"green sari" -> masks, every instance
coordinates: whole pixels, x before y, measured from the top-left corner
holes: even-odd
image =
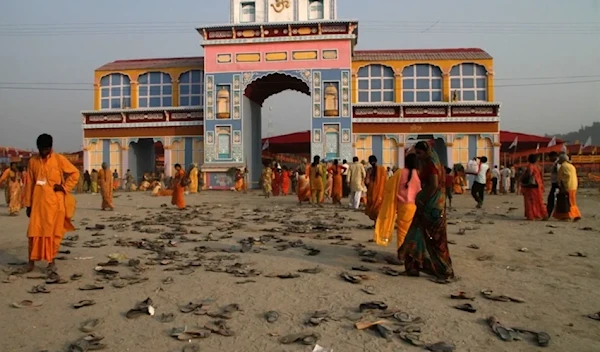
[[[417,208],[413,221],[403,244],[398,250],[399,259],[404,260],[406,270],[408,275],[417,277],[421,271],[440,279],[454,278],[454,274],[447,241],[445,178],[445,169],[435,151],[430,150],[430,159],[422,166],[420,174],[423,190],[418,193],[416,198]],[[430,196],[425,193],[426,185],[430,181],[430,177],[435,174],[439,177],[435,192]]]

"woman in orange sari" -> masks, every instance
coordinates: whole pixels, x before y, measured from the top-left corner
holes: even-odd
[[[529,163],[524,172],[521,178],[521,189],[524,199],[525,218],[532,221],[545,219],[548,217],[546,208],[543,197],[544,193],[543,179],[539,168],[537,164],[537,155],[531,154],[528,158]]]
[[[300,204],[303,202],[310,202],[311,200],[310,180],[309,177],[301,167],[298,171],[298,176],[296,192],[298,199],[298,203]]]
[[[184,196],[185,189],[184,180],[186,176],[185,172],[182,168],[180,164],[175,164],[174,168],[175,168],[176,172],[173,178],[172,183],[173,192],[172,197],[171,204],[176,205],[178,209],[183,210],[186,206]]]
[[[279,196],[281,191],[282,181],[282,174],[281,169],[277,168],[278,167],[273,167],[272,170],[274,177],[272,181],[272,195],[275,196]]]
[[[291,186],[290,172],[286,166],[283,166],[283,170],[281,173],[282,184],[281,185],[282,193],[285,197],[286,196],[290,194],[290,184]]]
[[[464,172],[460,171],[455,168],[453,172],[454,173],[453,192],[455,194],[463,194],[464,192],[465,181]]]
[[[367,201],[365,209],[365,212],[371,220],[376,221],[379,213],[379,210],[383,201],[385,184],[387,180],[387,171],[385,167],[377,165],[377,158],[373,155],[371,155],[368,160],[371,166],[370,173],[368,174],[367,195]]]
[[[236,169],[235,180],[234,189],[236,192],[240,192],[245,191],[244,173],[239,168],[237,171]]]
[[[341,201],[343,193],[343,177],[342,179],[343,167],[339,163],[338,159],[335,159],[331,168],[332,178],[332,185],[331,196],[333,204],[337,204],[341,205]]]

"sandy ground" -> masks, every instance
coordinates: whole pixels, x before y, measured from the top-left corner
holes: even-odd
[[[213,334],[207,338],[191,341],[203,351],[312,351],[313,347],[300,344],[282,345],[278,340],[282,335],[305,331],[320,333],[319,345],[340,352],[363,351],[418,351],[424,348],[410,346],[396,335],[387,340],[368,330],[359,331],[354,326],[359,304],[368,301],[383,301],[389,306],[422,318],[421,340],[430,343],[444,341],[456,344],[456,351],[597,351],[600,344],[600,323],[585,316],[600,310],[600,217],[596,217],[599,201],[597,191],[581,191],[579,204],[585,218],[580,223],[528,222],[522,220],[522,198],[514,195],[487,197],[484,210],[473,210],[473,200],[467,196],[455,196],[456,211],[450,213],[448,230],[454,269],[461,280],[447,285],[433,283],[426,277],[414,278],[384,275],[379,269],[388,263],[363,263],[355,247],[359,243],[369,249],[393,254],[395,247],[384,248],[368,242],[372,235],[367,217],[362,213],[327,205],[322,210],[304,206],[298,209],[293,196],[265,199],[256,194],[238,194],[226,192],[206,192],[185,198],[192,209],[182,212],[160,206],[170,198],[156,198],[144,193],[119,193],[115,200],[116,212],[100,212],[100,196],[78,194],[77,231],[67,235],[79,237],[57,263],[61,277],[70,281],[64,284],[46,285],[51,293],[29,294],[33,285],[45,284],[43,279],[27,278],[41,275],[46,263],[39,263],[37,272],[14,278],[11,283],[0,283],[0,319],[1,350],[15,352],[64,351],[70,343],[86,335],[78,329],[81,323],[90,318],[100,318],[104,322],[93,332],[103,335],[107,351],[180,351],[187,343],[169,336],[171,329],[177,327],[198,328],[215,319],[208,316],[180,313],[180,307],[190,302],[212,302],[208,312],[216,312],[221,306],[236,303],[242,308],[226,322],[235,335],[228,337]],[[5,216],[6,208],[0,206],[0,264],[8,272],[26,259],[27,245],[25,234],[27,219],[24,212],[17,218]],[[527,337],[520,341],[504,342],[495,336],[484,320],[491,315],[497,316],[504,325],[548,332],[552,339],[549,347],[540,348]],[[128,257],[117,267],[108,267],[126,278],[135,275],[148,280],[118,288],[96,271],[95,267],[116,252]],[[233,260],[221,260],[221,268],[237,262],[262,272],[260,276],[246,278],[223,272],[206,271],[220,262],[210,258],[231,254],[225,252],[238,252]],[[167,255],[178,250],[173,263],[158,264],[156,251],[114,245],[120,240],[164,244]],[[157,314],[128,319],[123,314],[148,297],[152,299]],[[461,302],[448,298],[459,290],[477,297],[472,303],[478,310],[472,314],[453,308]],[[499,302],[483,298],[479,292],[484,289],[525,299],[525,303]],[[241,253],[239,239],[271,235],[283,239],[254,244],[252,251]],[[331,316],[315,327],[305,326],[306,318],[315,310],[328,310]],[[275,246],[298,240],[322,252],[310,257],[306,248],[294,247],[279,251]],[[300,277],[288,279],[274,278],[266,275],[290,273],[318,266],[323,270],[318,274],[300,273]],[[354,285],[339,278],[342,271],[368,275],[369,280]],[[41,307],[17,309],[10,304],[27,299],[43,303]],[[277,310],[281,315],[275,323],[268,324],[262,316],[268,310]],[[72,304],[85,299],[95,300],[95,305],[74,309]],[[164,313],[175,313],[174,322],[163,323],[157,319]],[[103,290],[83,291],[78,288],[88,284],[103,285]],[[107,225],[105,230],[89,231],[83,223]],[[141,273],[128,265],[128,259],[140,259]],[[361,264],[372,272],[359,273],[350,269]],[[180,269],[194,259],[203,266]],[[375,294],[369,295],[360,290],[367,285],[373,286]],[[93,240],[105,246],[91,249],[86,242]],[[327,236],[346,236],[353,239],[340,242]],[[68,280],[75,272],[84,275],[78,281]],[[587,254],[586,258],[567,255],[578,251]],[[136,227],[131,223],[145,219],[151,220]],[[8,273],[1,273],[0,280],[8,279]],[[188,231],[182,238],[176,230]],[[174,281],[169,284],[162,282],[169,277]],[[373,319],[366,312],[363,320]],[[216,252],[201,253],[211,248]]]

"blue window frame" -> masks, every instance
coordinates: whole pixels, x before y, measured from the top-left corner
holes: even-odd
[[[402,73],[403,81],[403,102],[439,102],[443,100],[442,83],[442,73],[439,67],[427,64],[416,64],[404,68]]]
[[[487,101],[487,72],[484,66],[471,63],[465,63],[453,67],[450,72],[451,97],[456,94],[458,101]]]
[[[358,74],[358,101],[363,103],[394,102],[394,71],[389,67],[381,65],[369,65],[359,69]]]
[[[118,73],[114,73],[109,75],[102,77],[100,81],[101,100],[101,109],[122,109],[131,107],[131,91],[130,80],[128,76]]]
[[[138,81],[138,105],[140,108],[157,107],[168,107],[172,106],[172,82],[171,78],[168,74],[161,72],[150,72],[139,76]]]
[[[203,71],[197,70],[191,70],[193,71],[188,71],[181,74],[179,80],[179,106],[203,106],[203,101],[204,79]]]

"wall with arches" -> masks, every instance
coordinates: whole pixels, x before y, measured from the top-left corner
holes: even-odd
[[[101,70],[95,71],[94,95],[94,110],[109,109],[132,109],[141,108],[190,106],[197,107],[202,106],[203,102],[204,78],[204,66],[188,66],[156,69],[138,69],[111,71]]]
[[[353,94],[352,99],[353,103],[391,103],[448,102],[454,99],[457,101],[490,102],[494,101],[493,59],[481,59],[479,60],[430,60],[426,61],[412,60],[407,61],[395,60],[363,61],[353,61]]]

